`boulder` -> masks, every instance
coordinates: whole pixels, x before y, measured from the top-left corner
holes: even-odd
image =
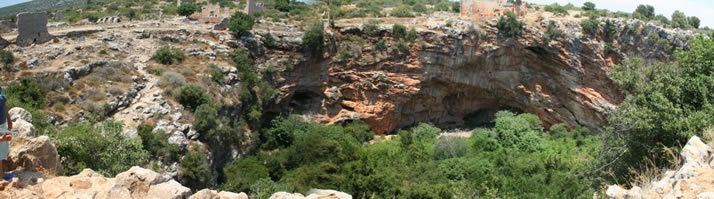
[[[606,196],[610,199],[624,199],[627,192],[627,191],[619,186],[615,185],[610,185],[606,191]]]
[[[33,121],[31,113],[22,108],[18,107],[14,107],[8,111],[8,113],[10,116],[12,121],[14,122],[18,120],[19,119],[24,120],[28,122],[32,123]]]
[[[675,179],[678,180],[687,179],[698,175],[696,169],[704,167],[709,165],[708,162],[709,158],[712,153],[713,149],[701,141],[701,139],[694,135],[687,143],[682,150],[680,154],[683,161],[683,164],[679,171],[675,174]]]
[[[110,197],[118,196],[122,196],[126,194],[127,190],[130,194],[132,198],[145,198],[150,189],[150,186],[157,185],[168,181],[159,174],[151,170],[142,168],[137,166],[135,166],[125,172],[119,173],[116,177],[116,182],[115,187],[110,190]],[[166,187],[165,187],[160,190],[166,190]]]
[[[221,191],[220,193],[216,191],[208,189],[204,189],[200,191],[199,191],[190,197],[188,198],[191,199],[248,199],[248,198],[247,194],[241,192],[241,193],[237,194],[237,193]]]
[[[305,198],[310,199],[352,199],[352,196],[346,193],[333,190],[313,189],[312,189],[307,192],[308,196]]]
[[[302,194],[298,193],[292,194],[293,193],[282,192],[278,192],[271,195],[270,199],[305,199],[305,198]]]
[[[18,120],[14,122],[13,123],[13,130],[18,132],[18,136],[30,138],[35,136],[35,127],[30,123],[24,120]]]
[[[151,186],[149,190],[146,198],[167,199],[182,199],[186,198],[191,194],[191,190],[188,188],[183,186],[179,183],[174,180],[169,180],[171,181],[166,182],[153,186]]]
[[[51,143],[49,137],[45,136],[41,136],[36,138],[20,138],[14,139],[11,143],[10,152],[8,158],[11,161],[10,168],[24,167],[24,169],[35,170],[41,169],[46,171],[51,174],[61,175],[63,170],[60,162],[60,158],[57,152],[55,145]]]
[[[240,192],[242,193],[236,193],[230,192],[222,191],[218,193],[218,198],[221,199],[247,199],[249,198],[246,193]]]
[[[6,47],[10,44],[10,42],[4,39],[0,36],[0,49],[4,49]]]
[[[698,194],[696,197],[696,199],[714,199],[714,192],[705,192]]]

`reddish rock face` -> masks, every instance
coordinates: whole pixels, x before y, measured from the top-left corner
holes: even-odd
[[[543,120],[546,127],[559,123],[566,123],[569,127],[584,126],[596,131],[602,130],[608,113],[614,110],[623,99],[607,75],[612,65],[628,57],[643,57],[648,60],[668,60],[671,56],[656,47],[652,47],[637,33],[619,35],[617,39],[629,42],[628,46],[612,50],[605,47],[607,42],[600,36],[583,35],[577,23],[559,22],[564,35],[551,41],[544,41],[541,27],[527,27],[524,34],[517,39],[499,36],[497,28],[481,25],[482,37],[478,38],[465,32],[421,30],[416,42],[406,51],[373,51],[373,45],[379,38],[370,38],[366,45],[354,48],[344,44],[355,33],[355,29],[343,28],[341,33],[334,33],[330,39],[334,53],[348,49],[351,59],[341,60],[324,56],[320,62],[315,57],[291,71],[281,72],[278,87],[282,94],[271,111],[310,115],[314,119],[326,124],[359,119],[365,121],[378,133],[383,133],[422,122],[429,122],[441,127],[460,127],[491,122],[496,111],[505,109],[514,111],[533,113]],[[387,43],[394,47],[396,41],[386,36]],[[625,22],[618,27],[623,28]]]

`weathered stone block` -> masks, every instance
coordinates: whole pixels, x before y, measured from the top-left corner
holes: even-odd
[[[48,41],[52,38],[47,29],[48,18],[47,13],[41,12],[43,13],[21,13],[17,15],[18,36],[16,40],[16,45],[21,46],[28,46],[32,44],[40,44]]]

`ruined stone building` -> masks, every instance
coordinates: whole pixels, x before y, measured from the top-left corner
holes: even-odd
[[[202,7],[200,12],[197,12],[190,16],[192,17],[190,18],[198,19],[199,22],[205,24],[217,24],[221,22],[224,18],[230,17],[231,13],[230,12],[230,8],[226,7],[225,8],[221,8],[218,4],[208,4],[203,6]]]
[[[496,17],[505,15],[508,11],[516,13],[520,17],[524,17],[527,13],[527,2],[520,0],[516,0],[512,3],[508,3],[507,1],[503,0],[461,0],[460,17],[475,20],[480,20],[484,17]]]
[[[258,0],[247,0],[245,8],[245,13],[250,14],[257,13],[262,11],[263,3],[261,3],[255,2]]]
[[[40,13],[21,13],[17,15],[17,19],[18,35],[16,39],[16,45],[21,46],[29,46],[32,44],[40,44],[48,41],[51,39],[51,35],[49,34],[47,26],[48,22],[48,17],[46,12],[42,12]]]

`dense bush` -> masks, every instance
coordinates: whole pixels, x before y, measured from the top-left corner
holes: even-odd
[[[128,169],[133,166],[142,166],[148,163],[150,155],[143,147],[140,139],[130,139],[125,137],[121,134],[122,124],[114,121],[106,121],[96,127],[89,123],[79,123],[71,124],[54,137],[53,140],[58,152],[63,158],[62,164],[66,175],[74,175],[86,168],[90,168],[106,176],[113,176]]]
[[[252,16],[242,12],[243,11],[236,11],[231,17],[227,25],[228,29],[233,32],[235,36],[239,37],[246,36],[250,35],[255,22],[255,20]]]
[[[406,40],[410,42],[415,42],[417,38],[417,32],[415,28],[411,28],[409,32],[408,32],[406,36]]]
[[[294,192],[294,188],[287,184],[274,182],[269,178],[262,178],[251,185],[251,198],[268,199],[273,193],[282,192],[286,192],[290,193]]]
[[[198,145],[193,145],[191,150],[184,156],[180,163],[180,171],[183,175],[183,178],[181,178],[181,184],[187,186],[195,191],[201,189],[206,188],[212,175],[210,164],[207,155],[201,152]]]
[[[187,110],[194,111],[202,104],[212,104],[211,98],[206,93],[200,86],[196,85],[189,85],[182,88],[178,97],[178,100]]]
[[[386,42],[386,40],[382,39],[378,40],[375,44],[375,49],[378,51],[383,51],[387,49]]]
[[[392,28],[392,35],[395,40],[403,39],[405,38],[407,34],[407,30],[405,26],[400,24],[397,24],[395,23]]]
[[[254,183],[258,183],[259,180],[269,177],[269,169],[264,165],[258,161],[256,157],[246,158],[237,160],[224,168],[224,173],[227,180],[223,186],[223,188],[233,192],[247,192],[251,191],[251,187]]]
[[[396,17],[414,17],[413,13],[412,12],[411,7],[407,6],[408,5],[404,5],[392,9],[390,13],[391,16]]]
[[[527,114],[516,115],[509,112],[498,112],[494,128],[474,130],[472,138],[436,138],[440,130],[425,124],[421,124],[409,130],[401,130],[399,136],[391,140],[363,145],[368,129],[360,123],[357,128],[335,125],[329,126],[302,121],[293,116],[274,120],[271,127],[262,132],[261,140],[276,140],[264,143],[263,148],[270,151],[236,161],[226,168],[226,173],[232,173],[222,187],[242,187],[231,190],[244,191],[248,188],[278,186],[274,181],[288,184],[280,186],[286,190],[304,192],[311,188],[335,189],[351,193],[358,198],[450,198],[455,197],[468,198],[479,197],[522,198],[575,198],[593,196],[589,178],[580,175],[586,171],[585,162],[592,160],[592,155],[599,145],[593,138],[583,136],[587,131],[569,131],[559,124],[556,132],[550,133],[541,128],[541,123],[535,115]],[[266,197],[262,188],[249,190],[262,197]],[[262,178],[262,180],[241,180]]]
[[[162,64],[168,65],[180,62],[184,59],[184,55],[183,51],[177,48],[170,46],[163,46],[158,49],[151,58]]]
[[[695,16],[691,16],[687,18],[687,20],[690,26],[696,29],[698,29],[700,25],[700,21],[701,22],[699,18]]]
[[[525,24],[523,21],[519,21],[517,15],[514,13],[509,11],[505,17],[503,16],[500,17],[497,23],[497,28],[498,26],[499,33],[503,34],[509,37],[517,37],[521,35]]]
[[[181,88],[185,86],[186,82],[184,76],[179,73],[171,71],[169,72],[164,72],[161,77],[161,78],[158,83],[161,88],[163,88],[166,93],[170,96],[175,96]]]
[[[665,25],[671,25],[671,22],[670,21],[666,16],[662,15],[657,15],[655,18],[655,20],[660,22],[661,23]]]
[[[714,99],[714,69],[710,66],[714,59],[714,41],[700,37],[690,42],[689,51],[678,50],[674,55],[677,63],[658,63],[652,66],[645,67],[644,60],[640,59],[627,60],[620,65],[615,65],[610,77],[614,80],[618,89],[627,96],[610,119],[611,126],[610,137],[616,140],[607,143],[614,143],[609,147],[611,151],[619,151],[610,155],[608,161],[616,161],[612,170],[619,180],[629,180],[628,168],[641,168],[646,165],[665,166],[676,162],[668,157],[667,148],[672,149],[676,154],[692,135],[701,135],[702,130],[709,127],[713,121],[711,116],[714,112],[714,107],[710,99]],[[625,155],[621,158],[617,158],[621,154]]]
[[[158,132],[153,132],[153,127],[147,124],[143,124],[138,126],[137,131],[142,141],[143,146],[149,153],[154,160],[160,160],[168,163],[177,161],[179,157],[180,150],[179,146],[170,144],[168,142],[169,134],[168,134],[162,130],[156,131]]]
[[[568,10],[564,7],[556,3],[550,5],[546,5],[544,8],[545,11],[567,16],[568,14]]]
[[[581,20],[581,26],[584,33],[595,36],[598,33],[600,21],[597,19],[590,17],[592,18]]]
[[[223,72],[221,68],[214,64],[210,64],[209,67],[210,71],[211,79],[213,82],[220,83],[225,78],[225,74]]]
[[[176,11],[180,16],[189,16],[193,14],[194,12],[198,10],[198,7],[195,5],[191,3],[185,3],[179,6],[178,7]]]
[[[3,92],[8,96],[8,107],[12,107],[19,106],[25,108],[37,109],[45,104],[45,94],[39,84],[37,80],[27,78],[23,78],[19,80],[11,83],[7,87],[3,88]]]
[[[376,20],[369,20],[367,23],[363,24],[363,31],[367,36],[374,37],[379,36],[379,29],[378,24],[379,26],[380,21]]]
[[[14,61],[14,57],[12,52],[4,50],[0,50],[0,63],[4,65],[5,66],[7,66],[13,63]]]
[[[318,53],[322,52],[323,42],[324,38],[324,27],[322,22],[321,21],[317,21],[313,23],[309,26],[309,27],[305,32],[303,36],[303,42],[306,48],[312,52],[314,53]]]

